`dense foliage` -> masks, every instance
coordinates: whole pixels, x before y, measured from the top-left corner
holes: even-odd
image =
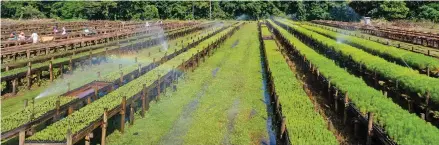
[[[276,93],[278,95],[282,108],[282,114],[287,118],[287,129],[289,132],[289,138],[293,144],[319,144],[325,142],[325,144],[338,144],[336,139],[332,132],[327,129],[327,125],[318,111],[316,111],[313,104],[303,89],[301,82],[294,77],[296,74],[292,71],[290,69],[284,58],[278,49],[276,42],[273,40],[263,40],[265,52],[268,62],[267,62],[272,75]],[[260,29],[267,29],[267,27],[263,27]],[[268,32],[263,30],[262,30],[262,32]]]
[[[363,113],[371,112],[375,113],[374,122],[383,127],[385,131],[397,144],[408,145],[435,144],[439,138],[439,129],[415,115],[410,113],[399,106],[380,92],[370,87],[360,78],[355,77],[345,70],[337,66],[333,61],[318,53],[303,43],[287,31],[270,21],[270,22],[281,34],[284,37],[298,50],[301,55],[306,57],[308,61],[314,65],[324,77],[329,79],[333,85],[343,93],[347,93],[351,102]]]
[[[383,18],[391,20],[408,18],[417,19],[424,19],[437,21],[439,17],[438,4],[433,2],[388,1],[383,2],[373,1],[355,1],[351,2],[345,1],[336,2],[332,1],[266,1],[211,1],[198,1],[194,2],[186,1],[159,1],[155,2],[149,1],[64,1],[33,1],[29,2],[23,1],[1,1],[1,16],[4,18],[26,18],[45,18],[68,19],[90,19],[94,20],[98,19],[115,20],[137,20],[162,19],[255,19],[266,18],[270,16],[291,16],[300,20],[328,19],[346,21],[358,21],[363,16],[370,16],[374,18]]]
[[[2,116],[1,121],[1,131],[4,132],[14,129],[20,126],[37,118],[42,116],[49,111],[56,109],[56,101],[60,99],[60,106],[61,106],[70,102],[76,98],[72,97],[69,97],[61,96],[56,99],[51,99],[47,100],[42,103],[39,103],[39,105],[33,105],[32,102],[26,107],[22,110],[18,111],[17,112],[7,116]]]

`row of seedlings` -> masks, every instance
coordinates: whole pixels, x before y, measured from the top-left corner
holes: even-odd
[[[340,68],[334,61],[318,53],[303,43],[305,40],[298,35],[293,35],[270,20],[269,26],[274,29],[274,33],[281,39],[281,43],[288,49],[288,53],[295,58],[295,61],[300,63],[303,68],[309,71],[317,77],[318,83],[322,86],[327,86],[329,97],[334,103],[334,108],[336,112],[340,112],[343,105],[343,119],[345,124],[353,125],[355,135],[367,134],[366,144],[371,144],[380,142],[382,144],[399,144],[403,145],[422,144],[434,144],[439,138],[439,131],[436,127],[403,109],[381,93],[373,88],[369,87],[363,80],[352,75],[344,69]],[[294,36],[299,36],[300,40]],[[362,127],[367,128],[362,130]]]
[[[439,36],[436,34],[420,32],[408,30],[400,29],[387,28],[373,27],[375,28],[361,27],[359,28],[351,27],[350,30],[358,30],[358,29],[363,33],[391,39],[419,45],[421,45],[433,48],[439,48]],[[339,22],[332,22],[332,23],[325,21],[320,21],[313,21],[320,24],[330,25],[336,27],[345,28],[350,26],[345,26],[348,25],[352,25],[350,24],[343,24]]]
[[[238,24],[221,32],[206,40],[200,43],[192,49],[188,50],[187,52],[183,53],[154,69],[150,72],[142,76],[123,86],[88,106],[82,108],[66,118],[57,122],[27,139],[27,144],[38,143],[55,143],[63,142],[68,144],[72,144],[82,140],[89,142],[90,136],[93,136],[93,132],[96,128],[101,127],[101,144],[105,144],[105,137],[109,123],[114,121],[108,119],[115,119],[118,117],[112,117],[119,114],[120,124],[119,128],[122,133],[124,129],[126,114],[130,114],[130,123],[134,123],[134,119],[133,114],[137,108],[137,104],[141,104],[141,111],[142,117],[149,107],[149,102],[152,100],[160,101],[160,98],[154,96],[159,96],[171,82],[176,81],[181,74],[177,69],[187,71],[195,69],[199,63],[212,53],[213,49],[219,44],[236,31]],[[118,100],[123,100],[120,104]],[[66,126],[68,123],[71,127]],[[67,137],[65,134],[67,131]]]
[[[277,140],[282,144],[320,144],[324,142],[326,144],[339,144],[331,131],[329,131],[326,123],[313,104],[303,89],[301,82],[295,78],[295,73],[290,70],[290,64],[285,61],[289,58],[284,58],[279,49],[276,42],[273,38],[271,33],[265,25],[260,25],[261,50],[264,55],[265,67],[268,78],[268,89],[270,92],[271,100],[274,100],[275,119],[274,123],[278,131]]]
[[[331,39],[314,32],[305,29],[296,25],[294,26],[286,22],[275,21],[280,25],[296,35],[307,44],[317,49],[321,53],[326,55],[335,61],[341,66],[360,76],[362,76],[369,85],[381,90],[386,96],[390,95],[398,100],[405,99],[404,103],[398,103],[402,106],[407,106],[408,110],[419,112],[419,116],[435,124],[438,123],[437,112],[439,109],[439,81],[435,78],[420,74],[416,71],[387,61],[381,58],[345,44],[341,44]],[[417,111],[412,103],[417,105]]]
[[[340,33],[351,36],[365,39],[379,43],[386,45],[389,45],[397,48],[404,49],[411,52],[423,54],[429,56],[438,58],[439,56],[439,50],[432,48],[427,47],[404,42],[395,40],[384,39],[384,40],[380,37],[362,33],[357,31],[353,31],[345,29],[323,25],[321,25],[317,23],[307,23],[305,24],[317,27],[318,27],[335,32]]]
[[[374,55],[377,55],[389,61],[394,62],[400,65],[409,67],[418,70],[421,74],[425,74],[429,76],[435,77],[439,77],[439,61],[438,59],[409,51],[386,45],[381,44],[376,42],[365,39],[354,37],[347,35],[334,32],[317,27],[312,26],[308,25],[299,25],[302,27],[338,41],[339,42],[348,44],[354,47],[359,48]]]

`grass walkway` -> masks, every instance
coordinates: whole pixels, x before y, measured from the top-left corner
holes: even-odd
[[[215,54],[203,63],[193,72],[188,73],[184,79],[177,85],[179,91],[173,92],[169,92],[157,103],[151,103],[151,107],[145,118],[141,119],[137,119],[134,125],[126,129],[123,135],[117,131],[107,137],[109,144],[260,144],[260,142],[268,138],[265,119],[267,115],[264,104],[260,71],[259,46],[257,35],[256,24],[252,23],[244,26],[223,44]]]

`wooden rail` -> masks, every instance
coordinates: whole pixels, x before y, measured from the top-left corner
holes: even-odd
[[[350,30],[359,30],[364,33],[380,37],[401,41],[418,45],[421,45],[437,49],[439,49],[439,36],[438,34],[419,32],[402,29],[386,28],[367,26],[354,26],[350,23],[333,21],[315,20],[311,22],[313,22],[318,24],[327,25],[339,28]]]

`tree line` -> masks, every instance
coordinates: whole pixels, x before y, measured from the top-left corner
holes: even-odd
[[[66,20],[71,19],[104,20],[140,20],[163,19],[178,19],[182,20],[203,19],[233,19],[254,20],[266,18],[273,16],[289,17],[298,20],[309,20],[322,19],[344,21],[358,21],[364,16],[375,18],[381,18],[389,20],[401,19],[424,20],[430,20],[435,22],[439,20],[439,3],[428,1],[343,1],[336,2],[332,1],[291,1],[287,2],[283,1],[211,1],[151,1],[28,1],[1,1],[1,14],[2,18],[24,19],[43,18],[49,18]]]

